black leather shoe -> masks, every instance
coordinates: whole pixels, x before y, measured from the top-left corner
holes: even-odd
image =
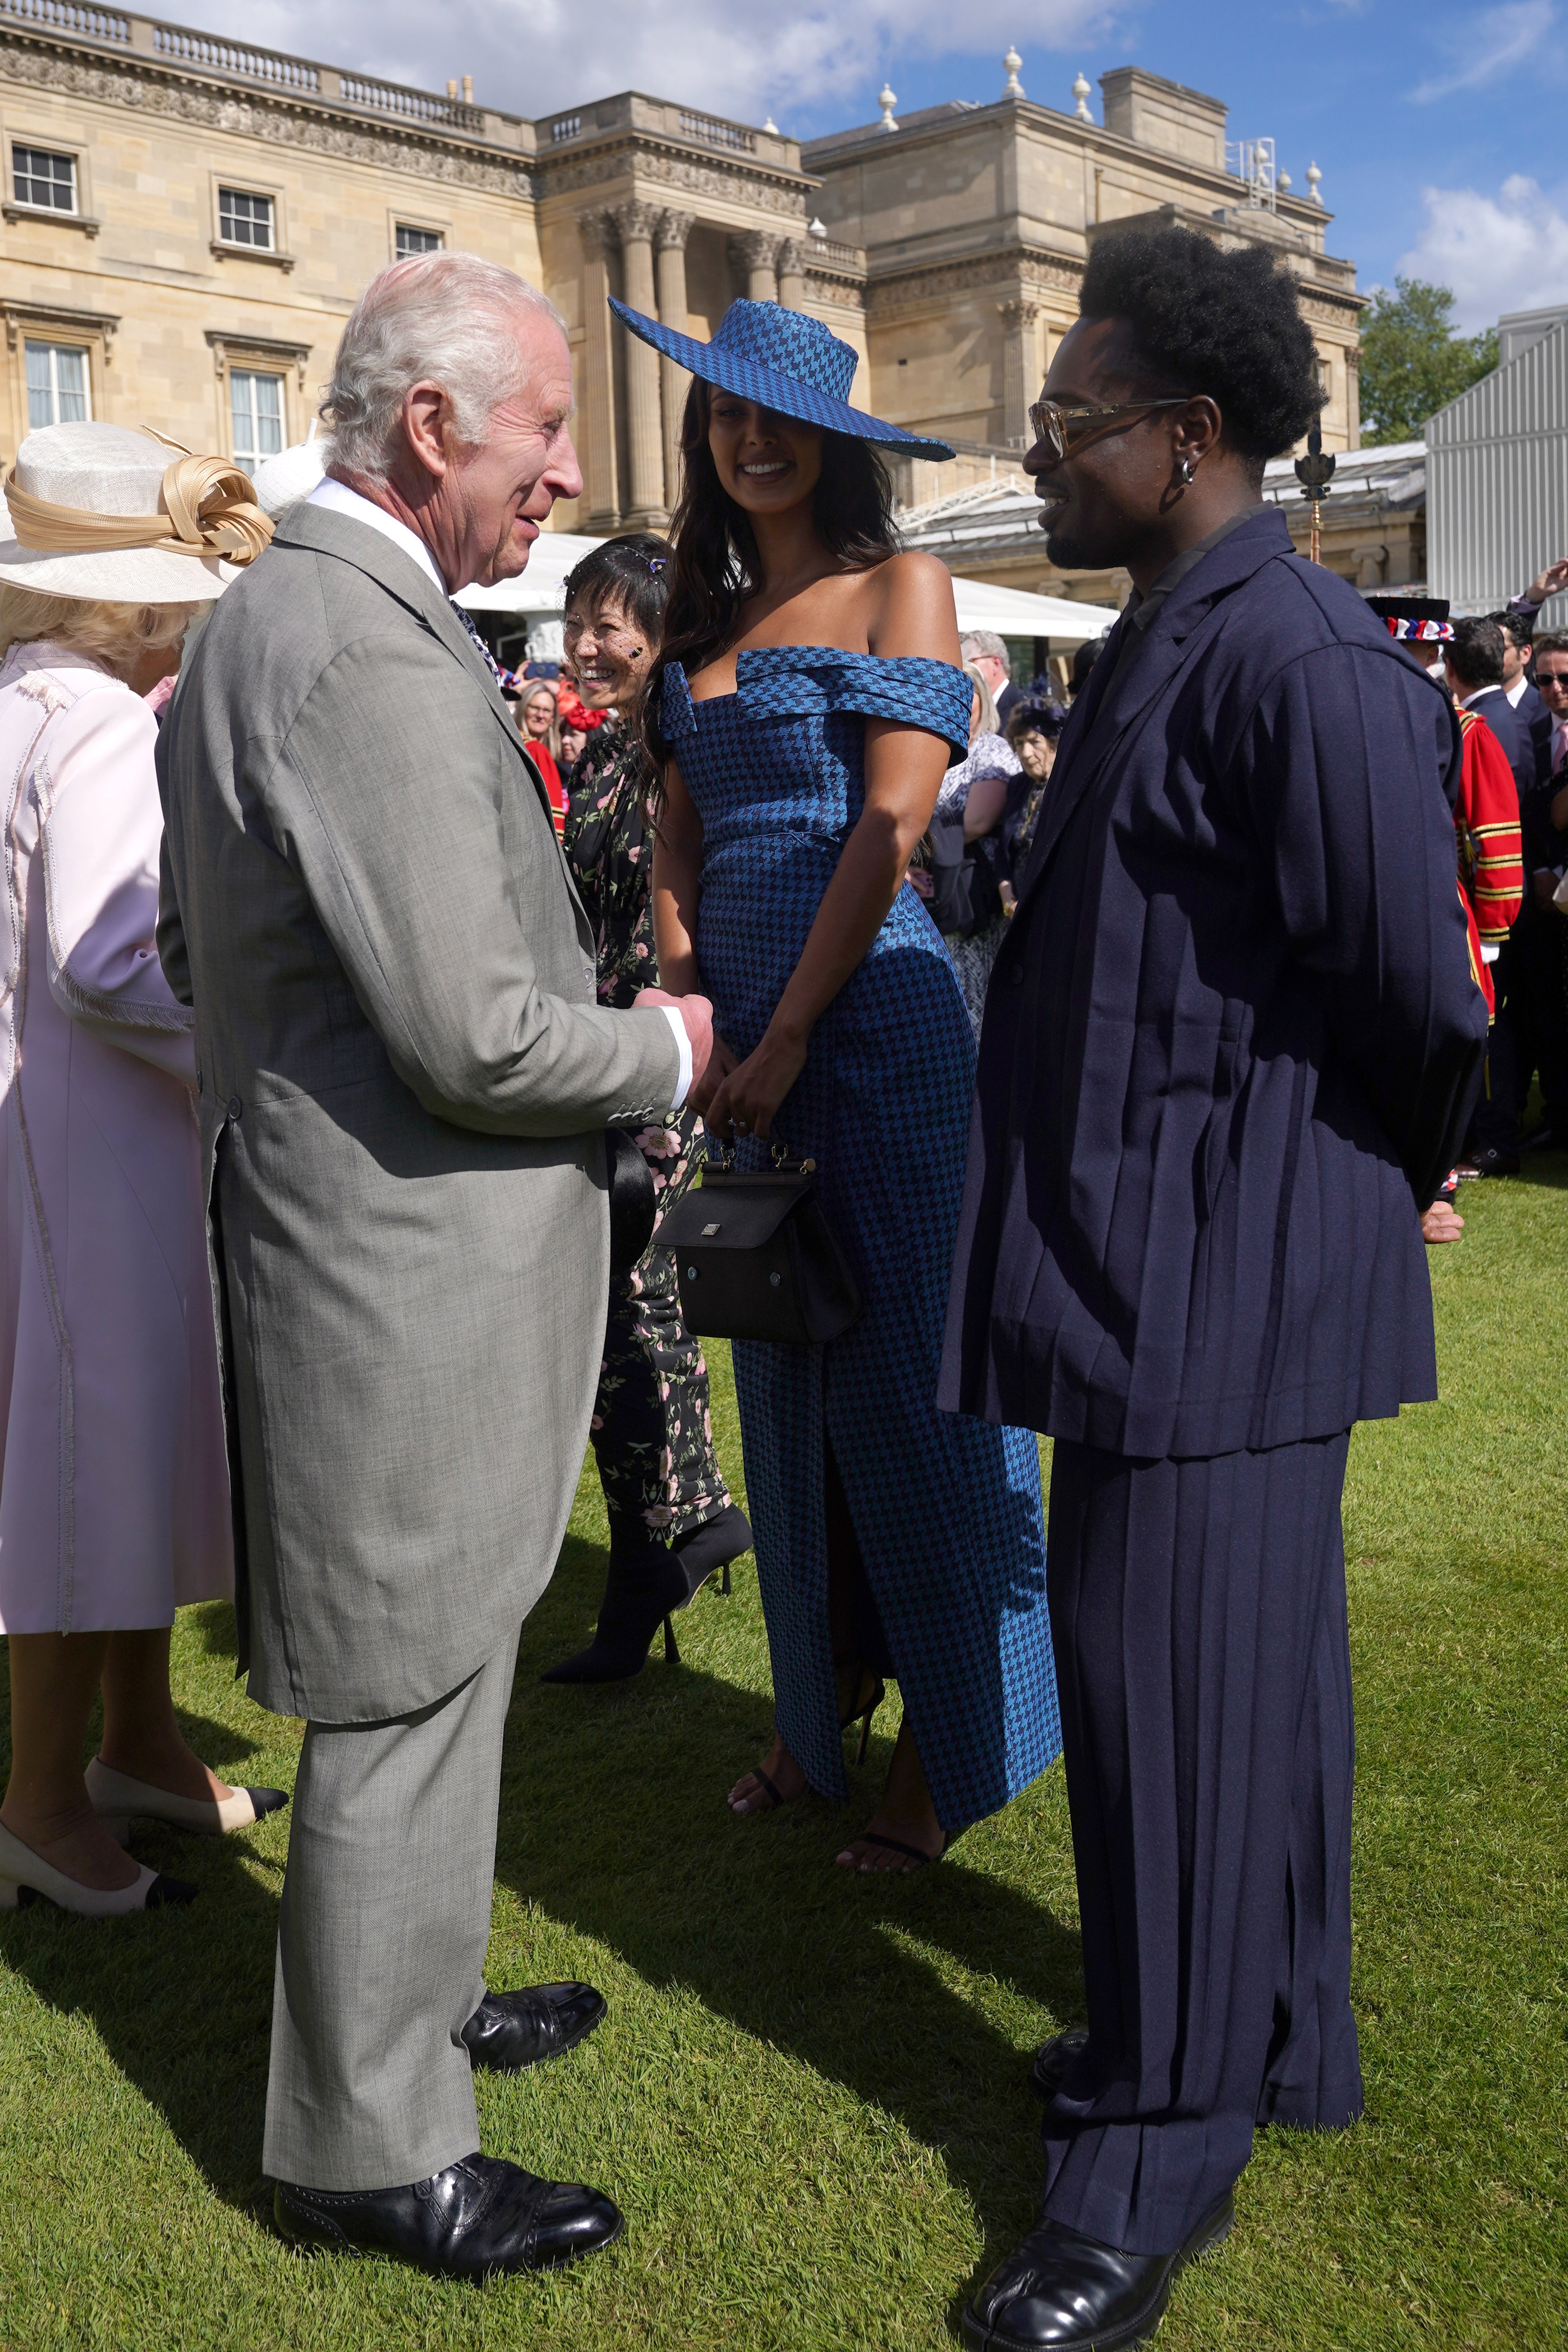
[[[560,1982],[500,1994],[487,1990],[478,2010],[462,2029],[461,2038],[469,2051],[473,2065],[497,2071],[519,2071],[568,2052],[587,2037],[605,2013],[607,2004],[597,1990],[581,1982]]]
[[[1106,2246],[1050,2220],[1043,2221],[994,2272],[962,2315],[964,2341],[987,2352],[1115,2352],[1150,2340],[1160,2324],[1174,2278],[1184,2265],[1227,2235],[1234,2220],[1233,2198],[1228,2191],[1204,2218],[1182,2247],[1167,2256],[1134,2254]]]
[[[1036,2052],[1029,2078],[1031,2090],[1045,2102],[1054,2099],[1068,2064],[1089,2047],[1088,2029],[1068,2029],[1054,2037]]]
[[[279,2232],[287,2241],[348,2254],[377,2254],[408,2263],[437,2275],[475,2282],[494,2274],[553,2268],[606,2247],[621,2234],[625,2219],[609,2198],[590,2188],[545,2180],[510,2162],[475,2153],[426,2179],[403,2187],[368,2191],[339,2192],[278,2182],[273,2214]]]
[[[1461,1180],[1470,1180],[1516,1176],[1521,1172],[1521,1163],[1519,1152],[1489,1147],[1468,1155],[1458,1164],[1458,1173]]]

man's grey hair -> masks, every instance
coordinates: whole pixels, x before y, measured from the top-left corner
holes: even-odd
[[[541,290],[505,267],[466,252],[433,252],[404,258],[381,272],[363,292],[343,330],[321,410],[331,427],[330,467],[375,480],[385,479],[399,456],[401,404],[412,385],[424,380],[437,383],[448,398],[458,440],[469,447],[482,443],[491,414],[522,391],[528,369],[516,331],[523,314],[541,312],[563,327],[560,313]]]
[[[1009,664],[1010,658],[1005,639],[994,631],[979,630],[964,633],[961,642],[961,658],[966,662],[972,661],[978,656],[990,656]]]

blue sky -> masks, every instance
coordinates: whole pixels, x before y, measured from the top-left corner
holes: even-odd
[[[1080,68],[1095,86],[1090,107],[1100,116],[1099,74],[1131,61],[1226,101],[1232,137],[1272,135],[1299,190],[1310,160],[1321,166],[1331,250],[1355,259],[1363,288],[1407,268],[1454,285],[1465,325],[1568,298],[1568,148],[1558,110],[1568,72],[1568,0],[1510,0],[1468,8],[1446,0],[1426,9],[1392,0],[1210,0],[1207,7],[1053,0],[802,0],[767,9],[719,0],[339,0],[329,16],[307,0],[184,0],[200,26],[439,89],[449,75],[474,74],[478,97],[510,110],[539,114],[630,86],[758,121],[770,111],[784,129],[805,135],[874,118],[884,76],[906,110],[953,97],[986,100],[1001,93],[1003,51],[1016,42],[1028,96],[1070,111],[1072,79]]]

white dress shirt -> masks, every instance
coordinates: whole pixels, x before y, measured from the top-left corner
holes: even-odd
[[[329,475],[314,487],[306,502],[346,516],[383,535],[425,571],[444,598],[450,596],[430,551],[416,532],[385,509]],[[675,1006],[661,1006],[677,1042],[679,1058],[677,1087],[670,1106],[671,1113],[682,1108],[692,1081],[693,1061],[690,1043],[679,1011]]]

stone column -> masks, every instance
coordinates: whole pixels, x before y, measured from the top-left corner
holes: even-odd
[[[586,478],[584,503],[588,531],[607,534],[619,528],[616,425],[607,251],[615,235],[609,215],[599,211],[580,215],[578,224],[583,250],[582,300],[585,333],[583,396],[584,424],[584,446]]]
[[[799,309],[805,306],[805,255],[803,246],[799,240],[790,239],[781,244],[777,255],[778,300],[785,307]]]
[[[1037,326],[1040,304],[1018,298],[998,305],[1004,331],[1004,436],[1012,446],[1024,446],[1028,437],[1027,409],[1040,390]]]
[[[664,457],[660,420],[659,356],[651,346],[628,331],[626,345],[626,383],[627,402],[630,485],[625,520],[635,528],[662,530],[669,519],[664,501]],[[659,218],[659,208],[635,198],[616,207],[613,217],[619,234],[624,263],[625,299],[628,306],[645,316],[655,315],[653,236]]]
[[[691,215],[668,210],[661,215],[655,236],[659,322],[684,335],[689,329],[686,273],[686,245],[695,218]],[[680,438],[683,412],[690,378],[673,360],[661,358],[659,364],[663,445],[665,508],[673,515],[679,500],[681,474]]]
[[[732,261],[747,272],[747,297],[753,301],[773,301],[778,299],[774,270],[781,240],[769,233],[752,231],[731,237],[729,249]]]

